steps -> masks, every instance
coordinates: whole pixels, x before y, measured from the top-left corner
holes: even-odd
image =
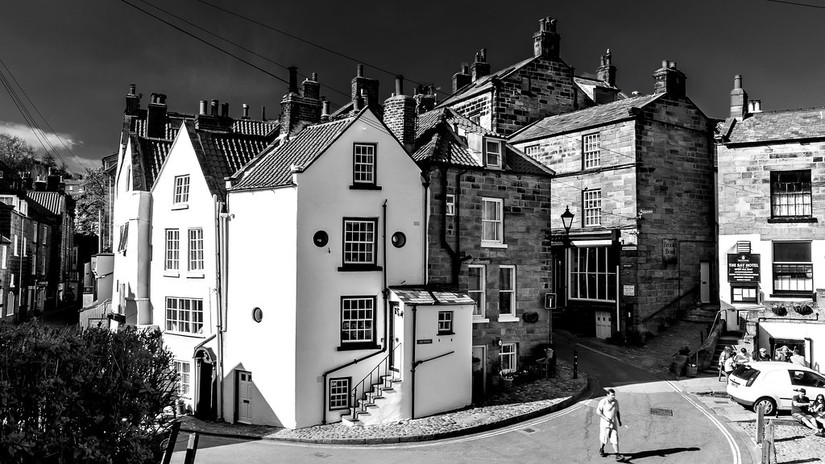
[[[710,366],[702,371],[708,374],[718,374],[718,361],[725,346],[734,346],[738,351],[738,346],[742,345],[743,335],[740,331],[728,331],[718,339],[712,359],[713,361]]]
[[[361,395],[356,404],[351,406],[349,413],[341,417],[342,424],[351,427],[362,427],[368,425],[379,424],[393,419],[400,414],[399,406],[401,399],[401,379],[396,378],[394,374],[382,375],[381,382],[372,384],[369,391]]]

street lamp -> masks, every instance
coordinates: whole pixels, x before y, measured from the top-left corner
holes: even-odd
[[[569,206],[566,206],[565,212],[560,215],[565,232],[565,236],[563,241],[564,253],[563,257],[564,267],[564,281],[565,283],[563,291],[565,307],[567,303],[567,283],[567,250],[570,244],[569,234],[571,229],[574,217],[574,214],[569,211]],[[577,351],[574,349],[573,372],[573,378],[575,379],[578,377],[577,372],[578,368],[577,361]]]
[[[574,214],[569,211],[569,207],[566,206],[565,212],[561,214],[562,223],[566,233],[566,236],[569,237],[569,233],[572,226],[572,223],[574,218]]]

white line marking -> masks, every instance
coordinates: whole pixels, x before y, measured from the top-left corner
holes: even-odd
[[[580,344],[576,344],[577,347],[580,347],[601,355],[624,363],[628,363],[628,359],[622,359],[597,350],[588,346]]]
[[[741,452],[739,447],[732,435],[723,425],[718,419],[708,412],[686,394],[673,383],[670,381],[664,381],[687,401],[708,418],[723,434],[727,440],[733,456],[733,464],[742,464]]]

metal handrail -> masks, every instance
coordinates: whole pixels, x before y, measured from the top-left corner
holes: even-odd
[[[357,395],[360,387],[361,394],[360,399],[365,400],[367,397],[366,385],[373,385],[378,383],[382,375],[386,375],[390,372],[389,361],[394,354],[395,350],[400,348],[402,344],[400,343],[393,347],[385,357],[359,382],[350,390],[350,397],[352,398],[352,402],[350,406],[353,412],[357,409],[359,396]],[[381,374],[381,367],[385,365],[384,374]],[[373,381],[374,377],[376,381]]]

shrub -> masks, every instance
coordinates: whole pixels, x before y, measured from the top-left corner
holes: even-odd
[[[780,305],[781,306],[773,306],[771,307],[771,311],[776,315],[782,317],[786,316],[788,312],[786,308],[785,307]]]
[[[0,325],[0,462],[5,464],[32,463],[150,463],[159,462],[162,442],[174,418],[163,413],[164,408],[175,404],[177,375],[171,368],[172,355],[163,345],[159,331],[141,331],[131,328],[116,332],[100,329],[53,328],[28,323],[18,326]]]
[[[805,304],[803,305],[795,305],[793,309],[794,309],[794,311],[801,315],[809,315],[813,313],[813,310],[810,305]]]

